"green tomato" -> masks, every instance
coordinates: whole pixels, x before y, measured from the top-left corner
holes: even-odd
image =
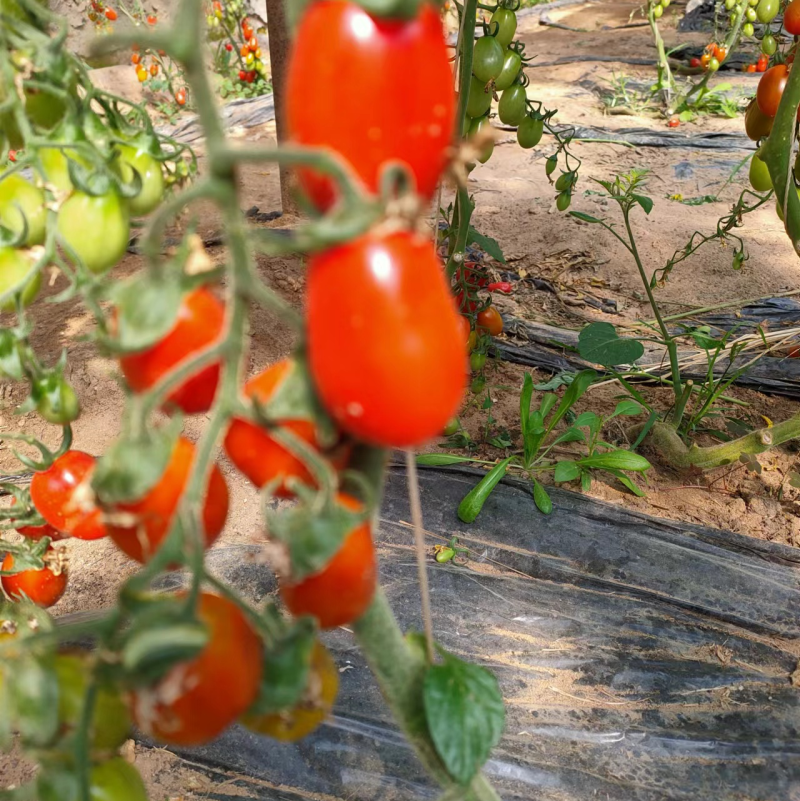
[[[734,9],[735,4],[735,0],[725,0],[725,6],[726,10],[730,11]]]
[[[551,176],[557,167],[558,163],[557,155],[555,153],[547,159],[545,169],[547,177]]]
[[[656,5],[653,9],[653,15],[655,19],[659,19],[662,17],[663,13],[663,7],[660,5]]]
[[[510,49],[505,51],[502,71],[495,79],[495,89],[500,92],[504,91],[512,85],[519,74],[522,64],[522,59],[519,53]]]
[[[118,756],[108,761],[91,767],[90,780],[89,801],[149,801],[142,778],[134,767]],[[41,772],[37,778],[38,801],[79,801],[81,797],[77,775],[68,769],[55,767]]]
[[[773,185],[768,168],[765,162],[756,155],[752,156],[749,172],[749,180],[754,190],[761,192],[767,191],[772,189]]]
[[[488,116],[486,116],[476,120],[472,120],[469,131],[470,135],[474,135],[480,132],[492,127]],[[482,164],[484,164],[490,159],[494,149],[494,140],[492,139],[489,145],[486,146],[483,151],[478,157],[478,161]]]
[[[29,306],[33,301],[38,293],[41,286],[41,275],[39,271],[33,272],[34,262],[22,251],[10,247],[0,248],[0,297],[19,285],[21,285],[16,294],[20,292],[23,307]],[[13,296],[0,305],[0,311],[12,312],[16,310],[16,306]]]
[[[571,190],[564,190],[557,196],[556,203],[557,209],[560,211],[564,211],[570,206],[571,200]]]
[[[497,78],[503,69],[504,63],[504,50],[500,43],[492,36],[483,36],[474,44],[473,64],[472,71],[476,78],[485,84]]]
[[[527,115],[520,124],[517,131],[517,137],[519,145],[525,149],[530,149],[538,145],[542,138],[544,129],[544,121],[531,115]]]
[[[18,174],[12,174],[0,182],[0,224],[17,235],[21,234],[27,224],[27,236],[24,243],[28,247],[41,244],[45,241],[47,212],[45,206],[45,197],[43,192]]]
[[[90,731],[90,741],[93,749],[106,750],[115,750],[128,738],[131,722],[127,707],[118,691],[113,686],[100,686],[96,696]],[[88,658],[84,655],[75,653],[57,655],[55,662],[55,670],[57,675],[59,688],[58,710],[60,724],[68,730],[73,730],[78,726],[88,685],[89,673]]]
[[[734,11],[735,12],[731,12],[730,18],[730,22],[731,26],[736,25],[740,15],[738,12]]]
[[[711,72],[715,72],[720,68],[720,63],[718,59],[712,56],[708,64],[708,70]]]
[[[505,50],[514,38],[517,27],[517,18],[515,13],[508,8],[498,7],[492,15],[490,22],[490,31]],[[497,30],[495,32],[495,22],[497,26]]]
[[[451,436],[460,430],[460,424],[458,418],[452,418],[445,426],[442,433],[446,436]]]
[[[477,118],[483,117],[489,111],[492,101],[492,93],[488,91],[486,82],[479,81],[474,75],[471,78],[466,110],[468,117]]]
[[[772,56],[777,50],[777,43],[773,35],[767,33],[763,38],[761,44],[762,53],[768,56]]]
[[[34,387],[34,393],[37,398],[37,410],[41,417],[48,422],[59,425],[66,425],[75,421],[80,413],[79,401],[74,390],[66,380],[60,376],[52,375],[37,382]]]
[[[782,207],[780,200],[776,197],[776,211],[777,215],[781,221],[784,221],[784,215]],[[800,188],[795,187],[799,200],[800,198]]]
[[[130,222],[127,204],[115,193],[95,197],[76,191],[62,205],[58,214],[58,231],[61,239],[79,258],[87,269],[96,274],[103,273],[118,263],[126,252],[129,240]]]
[[[764,24],[770,23],[776,16],[780,7],[780,0],[760,0],[756,8],[756,12],[758,21]]]
[[[82,166],[88,168],[90,164],[73,149],[64,149],[49,147],[44,147],[38,153],[44,176],[46,181],[63,192],[70,192],[73,188],[69,173],[69,160],[75,161]]]
[[[473,352],[470,356],[470,367],[473,372],[478,373],[483,369],[487,361],[487,357],[485,353],[477,352]]]
[[[560,192],[571,188],[575,179],[575,173],[571,171],[563,172],[555,182],[555,189]]]
[[[525,88],[520,84],[515,84],[503,92],[500,98],[498,106],[498,115],[501,121],[506,125],[517,126],[523,121],[527,113],[527,94]]]
[[[742,27],[742,34],[747,37],[752,37],[754,34],[754,27],[752,23],[746,22]]]
[[[161,203],[165,189],[162,167],[160,163],[146,152],[127,145],[118,145],[117,149],[120,154],[118,162],[121,177],[126,184],[134,181],[134,170],[139,174],[142,184],[140,193],[135,197],[129,200],[129,207],[133,216],[144,216],[155,210]]]
[[[486,385],[486,379],[481,374],[471,381],[470,390],[473,394],[480,394],[484,389]]]
[[[800,154],[799,152],[795,159],[793,170],[794,174],[796,180],[800,180]]]
[[[755,22],[757,18],[756,10],[752,7],[748,7],[745,12],[745,19],[749,22]]]
[[[664,9],[668,8],[671,3],[671,0],[660,0],[661,5]]]

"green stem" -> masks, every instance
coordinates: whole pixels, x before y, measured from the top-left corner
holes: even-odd
[[[658,55],[658,63],[657,67],[658,77],[658,89],[663,92],[666,104],[669,105],[671,94],[674,89],[674,81],[669,64],[664,45],[657,22],[654,15],[654,10],[655,6],[652,2],[648,4],[648,20],[655,43]]]

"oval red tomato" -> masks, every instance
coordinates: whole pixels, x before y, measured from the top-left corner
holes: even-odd
[[[457,409],[464,393],[466,368],[461,323],[432,242],[407,231],[388,234],[372,233],[312,257],[309,261],[307,299],[309,361],[311,374],[324,404],[336,422],[355,437],[377,445],[400,447],[415,445],[435,437]]]
[[[177,441],[168,465],[159,480],[144,497],[134,502],[118,504],[109,509],[107,528],[111,538],[119,548],[131,558],[141,562],[147,562],[157,550],[168,533],[190,475],[195,454],[194,444],[181,436]],[[209,547],[221,533],[227,517],[229,498],[227,486],[218,466],[214,464],[206,490],[202,515],[205,545]],[[138,522],[130,525],[122,525],[114,519],[121,512],[134,517]]]
[[[34,474],[30,487],[31,501],[44,520],[58,530],[78,539],[93,540],[105,537],[108,533],[103,522],[100,509],[96,506],[90,484],[96,461],[95,457],[81,451],[71,450],[56,459],[49,469]]]
[[[293,584],[290,579],[281,581],[279,594],[294,616],[309,615],[316,618],[323,629],[332,628],[352,622],[365,612],[373,597],[377,581],[377,566],[370,525],[366,520],[351,531],[345,539],[340,549],[322,571]],[[353,497],[340,493],[337,500],[341,505],[353,511],[359,511],[362,505]]]
[[[26,597],[35,604],[43,608],[48,608],[54,605],[64,594],[67,584],[67,572],[65,567],[59,565],[52,569],[49,565],[39,570],[27,570],[11,575],[0,576],[0,583],[5,594],[10,598],[17,601],[22,600]],[[9,553],[4,558],[0,570],[5,571],[13,569],[14,557]],[[47,554],[56,554],[52,548],[48,548]]]
[[[145,733],[168,743],[185,746],[200,745],[216,737],[246,711],[255,699],[260,687],[263,658],[262,643],[237,605],[224,598],[208,593],[202,593],[199,598],[198,617],[209,629],[209,642],[194,659],[175,665],[155,686],[135,691],[132,696],[132,711],[137,726]]]
[[[786,31],[793,36],[800,35],[800,0],[791,0],[784,11],[783,26]]]
[[[477,314],[477,327],[479,331],[486,331],[492,336],[497,336],[503,332],[503,322],[502,317],[498,311],[494,306],[490,306]]]
[[[172,329],[164,338],[148,349],[121,357],[120,364],[123,373],[131,389],[136,392],[144,392],[156,384],[159,380],[185,360],[212,345],[223,334],[225,307],[209,289],[201,287],[187,294],[180,305],[176,322]],[[169,394],[168,402],[175,405],[188,415],[208,411],[213,403],[219,381],[220,363],[213,363],[189,378]]]
[[[756,98],[758,106],[762,113],[771,118],[775,117],[788,77],[788,70],[785,64],[778,64],[766,71],[762,76],[758,83]]]
[[[46,522],[42,525],[15,526],[15,530],[20,534],[28,539],[36,541],[40,540],[45,537],[49,537],[52,540],[61,540],[65,536]],[[18,504],[15,497],[10,505],[14,506]],[[12,524],[16,521],[12,520],[10,521]]]
[[[354,2],[329,0],[309,5],[297,31],[288,70],[286,88],[286,122],[289,138],[297,144],[329,148],[344,157],[371,193],[378,191],[382,169],[388,161],[400,161],[409,167],[416,182],[417,192],[425,198],[431,197],[445,165],[454,130],[455,100],[452,72],[439,16],[431,4],[423,3],[417,16],[409,20],[391,20],[372,16]],[[336,200],[335,186],[329,179],[309,169],[298,170],[299,182],[316,206],[326,209]]]

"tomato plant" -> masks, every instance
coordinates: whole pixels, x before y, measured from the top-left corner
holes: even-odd
[[[67,572],[53,548],[49,548],[45,556],[51,556],[56,567],[47,566],[38,570],[26,570],[15,573],[7,573],[14,569],[14,557],[7,553],[0,568],[3,573],[0,577],[0,584],[6,596],[18,600],[27,598],[35,604],[44,608],[51,607],[60,600],[66,590],[67,582]]]

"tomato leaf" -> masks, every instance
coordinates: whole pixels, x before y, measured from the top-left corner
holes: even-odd
[[[421,454],[416,457],[417,464],[429,466],[444,466],[477,461],[471,458],[450,454],[440,454]]]
[[[647,471],[651,466],[649,462],[645,458],[640,455],[627,450],[618,450],[586,457],[577,463],[582,467],[587,468],[617,470],[624,470],[642,472]]]
[[[0,377],[5,377],[14,380],[21,380],[25,375],[20,352],[20,344],[12,332],[6,328],[0,331]]]
[[[578,350],[581,357],[589,361],[608,367],[623,364],[632,364],[644,354],[644,347],[639,340],[627,338],[621,338],[612,324],[605,322],[594,322],[585,327],[580,333],[579,338]]]
[[[4,677],[8,682],[11,697],[16,728],[23,743],[28,746],[45,746],[55,737],[59,727],[58,714],[58,684],[56,675],[50,660],[46,659],[39,660],[30,656],[21,656],[16,662],[13,671],[7,671]]]
[[[475,244],[495,260],[503,264],[507,263],[501,248],[496,240],[480,233],[470,225],[468,235],[467,244]]]
[[[557,483],[561,483],[574,480],[578,478],[580,474],[580,470],[576,462],[569,460],[565,460],[557,462],[554,473],[554,481]]]
[[[515,457],[508,457],[493,467],[481,480],[462,500],[458,508],[458,515],[461,520],[466,523],[474,522],[492,491],[503,477],[508,466]]]
[[[253,715],[260,715],[278,712],[296,706],[306,691],[315,639],[316,625],[312,618],[303,617],[294,621],[288,631],[265,651],[262,680],[258,697],[247,713]]]
[[[585,222],[595,224],[601,224],[602,220],[585,213],[577,211],[570,211],[569,215],[574,217]]]
[[[640,205],[647,215],[649,215],[653,207],[653,200],[650,198],[642,195],[634,194],[630,196],[634,201]]]
[[[553,507],[552,502],[547,492],[541,484],[535,479],[533,479],[533,495],[537,508],[544,514],[549,515],[552,511]]]
[[[444,664],[430,666],[425,676],[423,687],[423,699],[426,717],[431,736],[437,751],[451,776],[462,785],[467,785],[480,769],[488,757],[492,748],[499,742],[505,723],[505,712],[501,693],[496,678],[485,668],[465,662],[439,649],[444,659]]]

